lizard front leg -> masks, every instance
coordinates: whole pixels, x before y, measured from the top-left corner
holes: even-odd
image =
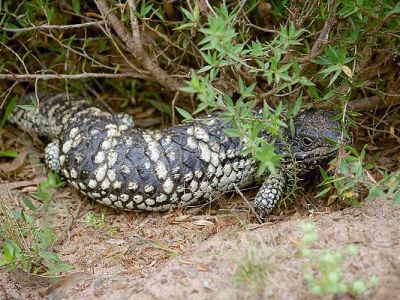
[[[255,199],[255,210],[257,215],[260,220],[264,222],[266,217],[275,207],[277,203],[281,198],[285,188],[286,184],[286,177],[284,174],[282,169],[278,169],[276,174],[271,174],[266,178],[258,192]]]

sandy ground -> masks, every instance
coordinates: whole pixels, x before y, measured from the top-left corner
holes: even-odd
[[[190,211],[165,214],[121,213],[82,201],[70,188],[63,188],[58,192],[49,209],[50,218],[62,237],[61,241],[54,250],[61,255],[62,260],[75,266],[75,272],[55,281],[31,277],[17,271],[10,272],[3,270],[0,275],[0,299],[210,299],[309,299],[311,295],[304,280],[303,265],[305,261],[298,250],[302,235],[297,225],[303,220],[315,221],[320,239],[316,245],[317,249],[342,249],[349,244],[356,244],[359,248],[359,255],[354,258],[347,259],[344,268],[346,278],[377,276],[380,282],[364,295],[365,299],[400,299],[400,208],[380,200],[364,202],[361,208],[349,207],[342,210],[311,215],[299,212],[282,217],[272,217],[273,221],[263,225],[252,224],[247,221],[243,212],[221,213],[218,209],[204,208],[195,214]],[[250,262],[263,268],[264,276],[260,279],[239,279],[240,265]],[[95,228],[85,220],[89,211],[105,214],[107,224],[100,228]],[[73,220],[73,226],[66,226]]]

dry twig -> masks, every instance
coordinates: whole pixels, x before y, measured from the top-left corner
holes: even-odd
[[[1,27],[0,30],[8,32],[12,32],[17,33],[32,31],[39,30],[48,30],[55,29],[64,30],[80,28],[88,27],[93,26],[99,26],[105,23],[105,21],[94,21],[92,22],[88,22],[79,24],[59,25],[53,25],[47,24],[37,25],[25,28],[11,28]]]
[[[134,14],[136,7],[132,0],[128,0],[128,4],[130,9],[130,18],[132,30],[132,34],[130,34],[123,24],[112,10],[105,0],[94,0],[101,14],[117,34],[120,39],[124,42],[127,48],[134,56],[137,62],[141,64],[145,69],[149,71],[154,80],[167,89],[173,91],[179,90],[183,85],[158,66],[158,64],[153,61],[144,50],[141,37],[137,18]]]
[[[124,73],[91,73],[69,74],[0,74],[0,79],[11,80],[19,80],[24,81],[36,79],[46,80],[57,79],[73,79],[96,78],[136,78],[145,79],[146,77],[137,73],[129,72]]]
[[[234,187],[236,191],[247,204],[248,205],[250,209],[256,217],[259,223],[262,224],[263,222],[259,217],[256,212],[254,208],[250,203],[248,200],[240,190],[236,184],[235,183]]]

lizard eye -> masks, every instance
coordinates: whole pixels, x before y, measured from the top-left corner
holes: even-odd
[[[306,146],[311,146],[313,142],[311,138],[307,137],[303,137],[302,140],[303,144]]]

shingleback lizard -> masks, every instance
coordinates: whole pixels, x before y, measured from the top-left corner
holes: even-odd
[[[225,123],[215,114],[196,119],[183,124],[160,130],[144,130],[135,128],[131,117],[125,114],[112,114],[101,110],[85,99],[68,99],[64,93],[41,97],[39,108],[27,110],[17,106],[9,117],[9,121],[52,140],[45,149],[45,162],[51,169],[63,175],[70,184],[84,195],[102,204],[125,210],[165,211],[175,207],[183,207],[199,202],[203,199],[210,199],[218,193],[222,193],[247,186],[256,182],[263,183],[255,199],[255,208],[259,218],[263,219],[270,213],[284,193],[287,180],[293,161],[282,160],[281,166],[276,174],[257,175],[258,162],[242,154],[243,144],[238,138],[228,136],[224,130],[231,125]],[[332,112],[321,110],[309,110],[299,113],[294,120],[294,137],[287,131],[282,137],[274,141],[282,157],[294,156],[299,175],[303,175],[324,165],[337,154],[332,148],[332,143],[340,140],[339,124],[332,119]],[[31,98],[28,94],[20,103],[29,103]],[[272,138],[265,134],[265,138],[271,140]]]

